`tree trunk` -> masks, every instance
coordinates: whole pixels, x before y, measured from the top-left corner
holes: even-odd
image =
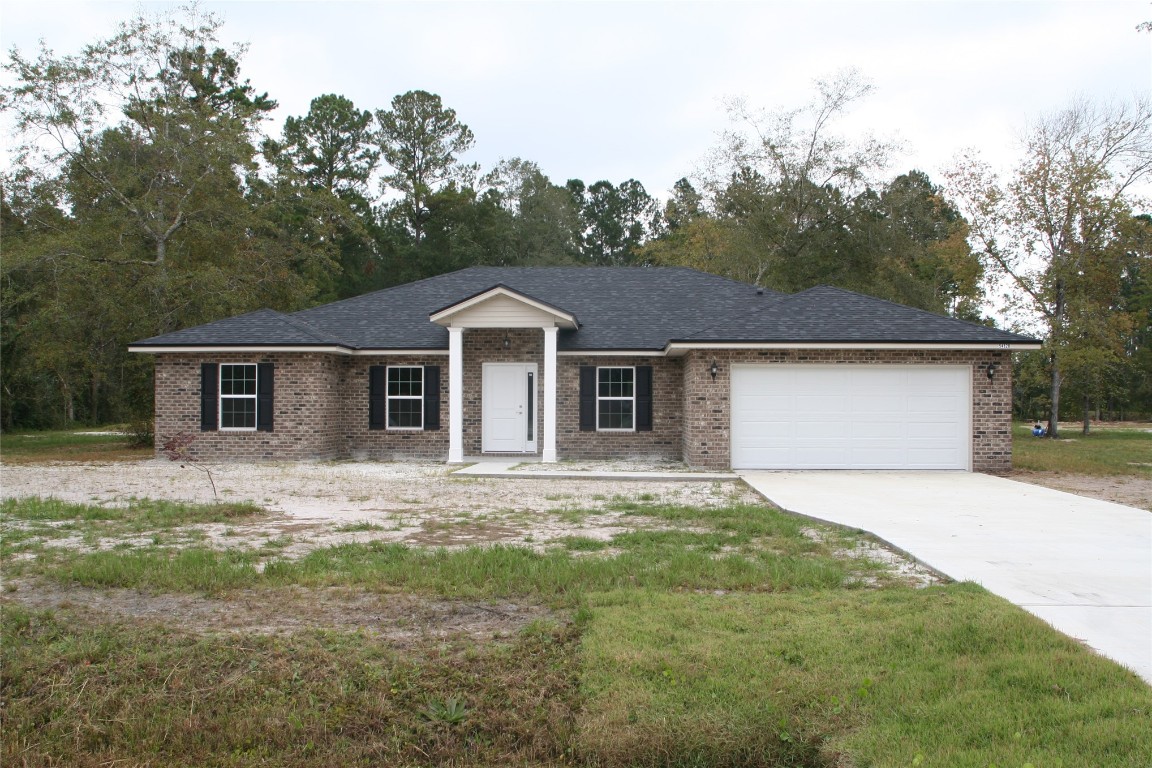
[[[1090,415],[1091,417],[1090,405],[1091,405],[1089,396],[1085,393],[1084,397],[1083,410],[1083,423],[1082,434],[1086,436],[1090,434]]]
[[[93,425],[99,424],[98,408],[99,386],[99,381],[98,376],[94,374],[91,378],[90,386],[91,408],[90,418]]]
[[[1062,376],[1057,355],[1054,351],[1051,356],[1051,369],[1050,408],[1047,434],[1048,438],[1056,439],[1058,435],[1059,403]]]
[[[64,378],[60,377],[63,400],[65,421],[66,425],[72,424],[75,419],[74,402],[70,386]]]

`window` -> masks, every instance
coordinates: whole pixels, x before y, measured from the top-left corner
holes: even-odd
[[[419,366],[388,366],[387,371],[387,429],[423,429],[424,413],[424,368]]]
[[[257,430],[257,364],[221,364],[219,368],[220,372],[220,392],[219,425],[220,429],[244,430]]]
[[[596,409],[598,430],[634,431],[635,427],[635,367],[602,367],[597,369],[597,402]]]

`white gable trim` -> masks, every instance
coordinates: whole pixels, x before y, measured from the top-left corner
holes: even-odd
[[[576,329],[579,325],[574,315],[531,298],[502,286],[497,286],[489,290],[434,313],[429,316],[431,322],[448,327],[500,327],[505,328],[526,327],[530,328],[557,327]]]

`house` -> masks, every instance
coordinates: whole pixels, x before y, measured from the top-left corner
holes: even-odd
[[[951,469],[996,472],[1011,468],[1011,351],[1038,348],[1036,340],[822,285],[790,296],[686,268],[518,268],[474,267],[289,314],[266,309],[139,341],[130,350],[154,355],[157,443],[179,432],[196,432],[193,455],[219,461],[346,458],[463,460],[480,454],[537,457],[544,461],[645,457],[678,460],[700,468]]]

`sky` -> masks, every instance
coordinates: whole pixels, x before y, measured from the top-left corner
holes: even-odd
[[[1135,28],[1152,17],[1152,3],[1146,1],[852,2],[484,2],[282,2],[261,2],[203,2],[202,7],[223,17],[222,40],[247,45],[241,71],[258,91],[267,91],[280,105],[267,129],[275,135],[287,116],[305,114],[312,98],[329,92],[349,97],[360,109],[386,108],[393,96],[416,88],[438,94],[474,132],[477,145],[464,159],[489,169],[502,158],[519,157],[536,162],[554,182],[639,179],[653,196],[665,197],[676,180],[697,170],[730,122],[723,104],[734,96],[766,109],[796,108],[813,99],[815,80],[855,67],[876,88],[838,128],[849,137],[870,133],[901,142],[890,176],[917,167],[938,182],[959,151],[974,147],[994,165],[1007,169],[1019,154],[1019,139],[1028,122],[1069,105],[1075,98],[1126,99],[1152,92],[1152,35]],[[41,39],[58,54],[77,53],[83,44],[105,37],[139,9],[162,10],[172,3],[0,0],[0,45],[31,54]]]

